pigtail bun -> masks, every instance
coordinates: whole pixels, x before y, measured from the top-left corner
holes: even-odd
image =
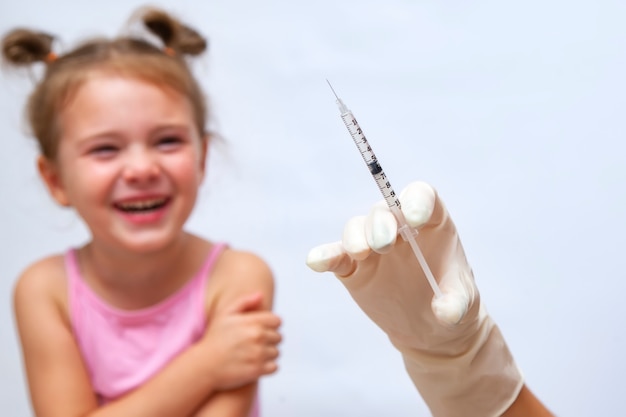
[[[45,33],[20,28],[13,30],[4,36],[2,40],[2,54],[4,61],[17,66],[27,66],[37,62],[49,62],[52,52],[53,36]]]
[[[197,31],[183,24],[162,10],[154,9],[148,9],[143,11],[141,19],[146,28],[163,42],[164,46],[173,50],[178,53],[190,55],[194,56],[203,53],[207,47],[207,41]]]

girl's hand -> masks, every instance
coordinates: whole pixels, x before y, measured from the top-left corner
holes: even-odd
[[[270,311],[263,309],[263,294],[259,292],[246,295],[240,298],[212,319],[204,336],[199,343],[205,347],[207,352],[210,352],[211,370],[215,379],[216,389],[221,390],[228,390],[238,388],[255,381],[261,376],[274,373],[278,368],[276,360],[279,355],[278,345],[281,341],[282,337],[278,330],[281,323],[280,318]]]

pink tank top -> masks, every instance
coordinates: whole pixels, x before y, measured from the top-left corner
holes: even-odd
[[[73,331],[88,371],[93,388],[101,403],[109,402],[141,385],[157,373],[172,359],[201,338],[206,328],[205,289],[213,266],[226,245],[218,244],[213,246],[203,265],[196,275],[178,291],[155,305],[139,310],[124,310],[115,308],[106,303],[87,286],[80,274],[75,250],[68,250],[65,259],[68,282],[70,315]],[[258,417],[258,406],[256,401],[250,417]]]

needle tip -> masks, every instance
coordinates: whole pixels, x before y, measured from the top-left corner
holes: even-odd
[[[338,100],[339,100],[339,98],[331,84],[327,78],[326,80],[333,93]]]

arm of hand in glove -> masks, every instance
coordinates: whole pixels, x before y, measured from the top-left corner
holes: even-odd
[[[442,292],[442,297],[434,297],[433,292],[409,244],[398,237],[397,221],[384,202],[374,205],[367,215],[354,217],[346,224],[341,241],[318,246],[309,251],[307,266],[318,272],[331,271],[340,279],[359,306],[389,337],[394,346],[401,352],[409,375],[435,417],[452,416],[482,417],[501,416],[514,403],[523,386],[523,379],[501,334],[483,306],[454,224],[441,200],[431,186],[422,182],[414,182],[404,189],[400,196],[402,211],[409,225],[419,230],[416,240]]]

